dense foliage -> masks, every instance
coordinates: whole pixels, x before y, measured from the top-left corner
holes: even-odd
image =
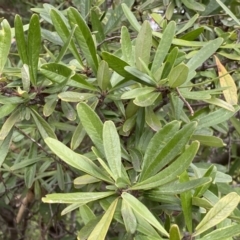
[[[177,240],[181,239],[222,240],[236,239],[240,232],[239,143],[240,127],[238,102],[240,46],[239,40],[240,8],[238,1],[216,0],[192,0],[136,1],[132,0],[116,1],[72,0],[55,6],[48,3],[31,8],[33,13],[27,25],[17,14],[11,27],[7,19],[1,19],[0,44],[0,206],[0,238],[11,239],[130,239],[143,240],[166,239]]]

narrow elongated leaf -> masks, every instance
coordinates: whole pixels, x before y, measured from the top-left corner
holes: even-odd
[[[55,9],[52,9],[50,12],[51,19],[54,26],[58,34],[61,38],[64,41],[62,42],[67,42],[68,39],[70,35],[70,32],[64,20],[63,20],[61,15],[59,11]],[[71,39],[69,47],[70,50],[81,66],[83,65],[82,61],[77,49],[76,45],[75,45],[73,40]]]
[[[199,147],[199,142],[195,141],[171,164],[163,170],[154,176],[147,179],[131,187],[130,189],[134,190],[143,189],[152,189],[161,186],[174,180],[187,169],[195,156]]]
[[[175,224],[171,226],[169,234],[170,234],[170,238],[168,239],[173,240],[180,240],[182,239],[180,233],[180,231],[178,225]]]
[[[153,87],[145,87],[143,88],[136,88],[126,92],[122,94],[121,99],[132,99],[137,97],[143,95],[154,92],[156,89]]]
[[[95,165],[93,161],[82,155],[78,154],[74,152],[62,143],[57,140],[50,138],[46,138],[45,141],[49,148],[60,158],[65,162],[71,166],[84,172],[96,178],[98,178],[108,182],[112,183],[112,181],[104,171]]]
[[[99,150],[102,149],[103,143],[102,134],[103,136],[103,124],[100,119],[96,113],[90,106],[85,103],[79,103],[77,106],[77,111],[82,124],[85,130],[93,142],[98,148]]]
[[[80,214],[83,220],[85,225],[92,220],[96,218],[96,217],[93,212],[88,206],[86,203],[85,205],[81,206],[80,209]]]
[[[110,84],[110,73],[108,65],[108,63],[103,60],[102,60],[99,65],[98,71],[97,74],[97,78],[98,84],[101,89],[105,91],[106,90],[107,90]]]
[[[222,1],[218,0],[215,1],[223,8],[223,9],[237,24],[240,25],[240,21],[239,20],[234,14]]]
[[[196,233],[195,231],[194,236],[196,236],[216,225],[228,217],[238,205],[240,199],[238,194],[234,192],[232,192],[220,199],[213,207],[205,216],[201,222],[200,222],[196,228]]]
[[[187,80],[189,70],[187,66],[184,64],[180,64],[173,68],[168,77],[169,82],[169,86],[173,88],[180,86]]]
[[[98,200],[115,194],[115,192],[108,191],[110,192],[86,192],[68,193],[61,193],[49,194],[42,198],[42,201],[46,203],[82,203],[86,204],[86,203]]]
[[[93,8],[92,10],[91,8],[91,16],[92,30],[95,32],[96,38],[98,42],[99,43],[103,42],[105,39],[105,34],[103,28],[103,26],[100,19],[98,19],[102,17],[100,16],[99,15],[98,10]],[[106,43],[102,43],[103,49],[107,49],[108,48]]]
[[[223,39],[221,38],[217,38],[217,39],[210,41],[199,50],[188,62],[187,65],[189,69],[189,75],[205,62],[210,56],[216,52],[216,51],[221,45],[223,41]],[[188,79],[189,82],[192,79]]]
[[[164,235],[168,237],[169,235],[165,229],[163,227],[157,220],[145,205],[142,203],[136,198],[130,194],[126,192],[122,192],[122,197],[126,202],[132,208],[134,212],[136,212],[153,226],[157,229]]]
[[[235,111],[234,112],[230,111],[227,110],[222,108],[210,113],[207,115],[200,118],[198,124],[198,128],[204,128],[208,127],[213,126],[220,123],[225,121],[232,117],[235,113],[235,112],[239,110],[239,107],[235,107]]]
[[[31,114],[41,135],[43,139],[48,138],[46,137],[50,137],[56,139],[57,139],[57,138],[54,132],[48,123],[33,109],[31,109]]]
[[[40,52],[41,44],[41,34],[39,18],[37,14],[33,14],[30,21],[28,35],[27,51],[28,55],[28,61],[29,71],[31,79],[33,86],[36,86],[37,82],[37,81],[38,61]]]
[[[137,221],[135,216],[132,210],[132,209],[127,202],[123,199],[122,201],[121,212],[123,219],[126,230],[128,232],[132,234],[134,234],[136,230],[137,226]]]
[[[0,141],[0,167],[1,167],[9,151],[10,144],[11,144],[12,135],[13,131],[10,131],[6,138],[4,140]]]
[[[118,200],[118,198],[114,200],[110,206],[101,219],[95,227],[88,238],[88,240],[104,240],[106,236],[107,232],[111,222],[117,206]]]
[[[157,116],[153,110],[153,108],[151,107],[146,107],[145,110],[145,118],[146,122],[150,128],[151,127],[154,131],[158,131],[160,130],[162,126],[160,120]]]
[[[24,34],[23,26],[21,18],[18,14],[17,16],[16,14],[14,23],[15,31],[15,35],[16,41],[18,52],[23,63],[24,64],[28,64],[27,48],[26,41]]]
[[[186,7],[195,11],[203,11],[205,10],[205,6],[202,4],[194,0],[182,0],[182,2]]]
[[[150,54],[152,43],[152,30],[148,21],[144,21],[144,22],[138,35],[136,39],[135,51],[136,67],[141,71],[145,70],[144,69],[140,60],[138,59],[140,59],[147,65],[149,64]]]
[[[158,92],[151,92],[153,93],[149,93],[142,95],[141,95],[135,98],[135,100],[133,101],[136,105],[141,107],[145,107],[153,105],[156,100],[160,95],[160,93]]]
[[[50,80],[56,83],[61,83],[65,81],[67,77],[68,78],[74,75],[74,73],[71,69],[64,65],[56,63],[50,63],[42,65],[40,70],[42,74],[48,78]]]
[[[186,124],[181,130],[177,131],[174,135],[169,141],[169,142],[164,142],[165,144],[162,148],[161,150],[155,158],[151,160],[151,164],[149,164],[147,168],[143,168],[141,176],[141,180],[147,179],[149,177],[154,175],[155,174],[170,162],[178,155],[182,152],[183,149],[190,139],[197,126],[196,122],[191,122],[193,123]],[[165,141],[165,139],[161,140]]]
[[[237,88],[235,83],[231,75],[226,73],[228,72],[227,71],[218,58],[215,55],[216,66],[217,64],[219,78],[220,86],[223,87],[229,87],[225,90],[223,90],[223,94],[226,101],[228,103],[232,105],[236,105],[238,102]],[[225,76],[222,76],[223,75]]]
[[[192,138],[193,140],[197,140],[203,145],[209,146],[212,147],[222,147],[226,145],[221,138],[220,138],[214,136],[198,135],[193,135]]]
[[[95,46],[90,30],[82,17],[79,13],[75,8],[70,7],[67,12],[70,24],[73,28],[76,23],[77,27],[75,32],[75,36],[79,46],[81,49],[88,63],[92,69],[95,74],[97,74],[98,64],[97,55]]]
[[[62,210],[61,215],[62,216],[80,207],[85,204],[82,203],[74,203],[68,206]]]
[[[192,18],[190,18],[184,26],[179,30],[178,31],[176,34],[177,35],[185,31],[191,27],[192,27],[192,26],[199,17],[199,14],[195,14]]]
[[[24,169],[24,180],[27,187],[28,188],[30,189],[32,187],[34,180],[36,172],[36,167],[37,167],[36,163],[34,164],[29,166]]]
[[[149,191],[149,194],[153,195],[156,194],[164,194],[168,195],[173,194],[173,195],[183,193],[190,190],[194,189],[203,185],[209,182],[211,182],[211,178],[207,177],[203,177],[203,178],[191,180],[185,181],[185,182],[181,180],[181,182],[177,182],[166,184],[162,186],[155,190]]]
[[[216,105],[220,107],[224,108],[230,111],[235,111],[234,107],[230,104],[227,102],[223,100],[218,98],[213,97],[210,99],[204,99],[203,101],[211,104]]]
[[[96,95],[95,94],[87,93],[82,93],[70,91],[64,91],[66,92],[59,93],[58,96],[60,99],[66,102],[82,102],[94,97],[96,97]]]
[[[174,135],[179,129],[180,127],[180,123],[177,121],[173,121],[167,124],[151,138],[151,140],[148,145],[145,153],[143,161],[142,172],[139,179],[141,182],[144,178],[144,176],[146,171],[152,163],[157,157],[163,148],[166,144]]]
[[[130,35],[126,26],[123,26],[121,30],[121,46],[123,58],[124,62],[125,61],[132,66],[134,63],[134,58],[133,53],[131,40]]]
[[[190,189],[188,189],[188,190],[181,193],[180,196],[182,209],[184,217],[185,223],[189,232],[192,233],[192,193]],[[185,171],[180,175],[179,180],[182,183],[180,184],[188,185],[189,182],[190,182],[194,183],[191,181],[189,181],[189,178],[188,173]],[[195,179],[197,180],[196,182],[200,181],[205,178],[200,178],[202,179]],[[212,181],[210,180],[212,179],[208,179],[208,182]],[[196,186],[193,188],[198,187],[200,186]]]
[[[13,112],[18,105],[16,104],[5,104],[1,106],[0,109],[0,119],[5,118],[3,117],[7,116],[12,112]]]
[[[72,150],[74,150],[79,147],[79,146],[84,138],[86,134],[86,131],[84,129],[82,124],[80,123],[79,123],[74,132],[72,136],[72,137],[70,145]]]
[[[151,70],[153,74],[160,68],[165,58],[166,57],[172,43],[173,38],[175,34],[176,23],[172,21],[168,24],[168,25],[164,31],[161,39],[159,44],[153,61]]]
[[[22,108],[19,108],[17,109],[13,112],[12,113],[4,123],[2,126],[2,127],[0,131],[0,141],[5,139],[15,124],[19,119],[21,112]]]
[[[6,63],[10,49],[11,43],[11,29],[9,24],[7,20],[5,18],[1,23],[2,30],[0,30],[0,75],[2,75],[3,69]]]
[[[108,164],[111,170],[114,175],[115,179],[120,178],[121,176],[121,151],[120,140],[115,126],[113,122],[111,121],[107,121],[104,123],[103,130],[103,143],[104,149]]]
[[[201,238],[200,240],[224,240],[230,238],[231,238],[240,234],[240,226],[238,223],[237,225],[225,226],[227,227],[220,228],[215,230]]]
[[[154,86],[156,85],[156,82],[148,75],[144,73],[133,67],[128,66],[127,65],[124,69],[129,73],[137,78],[135,79],[134,77],[134,80],[145,85],[149,85]]]
[[[122,5],[122,7],[123,11],[126,17],[130,23],[133,28],[138,32],[140,31],[141,27],[141,26],[132,12],[129,8],[124,2]]]

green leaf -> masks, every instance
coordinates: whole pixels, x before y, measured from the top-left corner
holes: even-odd
[[[110,206],[101,219],[95,227],[88,238],[88,240],[104,240],[105,238],[110,225],[114,214],[117,206],[118,200],[118,198],[114,200]]]
[[[0,167],[1,167],[9,151],[9,148],[11,143],[13,131],[10,131],[7,136],[4,140],[0,141]]]
[[[167,25],[167,26],[163,33],[163,34],[157,49],[156,52],[152,65],[151,70],[154,75],[161,66],[165,58],[166,57],[172,43],[173,38],[175,34],[176,23],[172,21]]]
[[[104,150],[107,160],[109,166],[114,176],[114,179],[121,178],[121,149],[119,136],[117,132],[116,128],[113,122],[111,121],[106,121],[103,126],[103,142]]]
[[[75,183],[73,184],[78,186],[78,187],[82,185],[82,186],[93,183],[97,182],[101,181],[100,180],[90,175],[86,175],[88,174],[75,178],[73,183]]]
[[[42,199],[43,202],[46,203],[81,203],[85,204],[89,202],[95,201],[115,194],[115,192],[107,191],[109,192],[86,192],[68,193],[62,193],[48,194],[44,197]]]
[[[121,212],[123,219],[126,230],[128,232],[132,234],[134,234],[136,231],[137,225],[137,221],[135,216],[132,210],[132,209],[127,202],[123,199],[122,201]]]
[[[69,165],[86,173],[96,178],[98,178],[104,181],[112,183],[112,181],[104,171],[96,165],[95,165],[93,161],[82,155],[78,154],[74,152],[62,143],[57,140],[50,138],[46,138],[45,141],[49,148],[60,158]]]
[[[180,123],[177,121],[173,121],[167,124],[152,137],[148,145],[144,156],[142,170],[139,180],[142,181],[144,178],[145,180],[144,176],[146,173],[146,171],[152,163],[157,157],[163,148],[166,144],[166,143],[170,141],[174,135],[179,129],[180,127]]]
[[[199,14],[195,14],[192,18],[189,19],[186,23],[181,29],[177,31],[176,35],[180,34],[180,33],[184,32],[188,29],[191,28],[196,21],[199,17]]]
[[[237,206],[239,203],[239,196],[236,192],[232,192],[220,199],[213,207],[205,216],[202,221],[198,224],[196,228],[196,233],[195,231],[194,236],[196,236],[218,224],[229,216]]]
[[[223,39],[222,38],[218,38],[208,42],[188,61],[187,65],[189,69],[189,75],[204,63],[210,56],[216,52],[216,51],[221,45],[223,41]],[[192,79],[188,79],[189,82]]]
[[[171,194],[172,195],[183,193],[201,186],[207,183],[211,182],[211,178],[207,177],[203,177],[203,178],[191,180],[189,180],[184,182],[181,179],[181,182],[176,181],[176,182],[166,184],[156,189],[149,191],[148,194],[152,195],[156,194],[169,195]]]
[[[239,135],[240,135],[240,124],[239,120],[235,117],[231,117],[230,120],[232,124],[236,130]]]
[[[231,238],[240,234],[240,225],[238,224],[236,225],[232,225],[223,227],[215,230],[209,233],[200,239],[201,240],[224,240],[230,238]]]
[[[138,35],[136,39],[135,51],[136,67],[141,71],[145,70],[144,69],[140,60],[138,59],[140,59],[147,65],[149,64],[150,54],[151,49],[152,45],[152,30],[148,21],[146,19],[143,24]]]
[[[82,205],[80,208],[80,213],[81,217],[84,222],[85,225],[92,220],[94,220],[96,217],[93,212],[88,206],[89,205],[84,204],[86,205]]]
[[[19,121],[20,116],[22,109],[23,108],[17,108],[8,118],[3,124],[0,131],[0,141],[5,139],[8,135],[11,130],[17,121]]]
[[[240,25],[240,21],[239,20],[229,8],[221,1],[220,0],[216,0],[216,1],[228,15],[238,24],[236,25]]]
[[[140,31],[141,27],[141,26],[132,12],[129,8],[124,2],[122,5],[122,7],[123,11],[126,17],[130,23],[133,28],[138,32]]]
[[[191,189],[187,189],[189,190],[183,192],[180,194],[181,204],[182,209],[186,226],[189,232],[192,233],[192,194]],[[185,171],[180,175],[179,180],[182,183],[180,184],[189,185],[188,183],[193,183],[193,182],[189,180],[189,177],[187,172]],[[192,180],[196,182],[201,182],[203,178],[201,179],[196,179],[196,181],[194,180]],[[211,182],[211,179],[208,179],[208,182]],[[198,187],[200,186],[194,186],[194,188]],[[205,181],[203,184],[206,183]],[[207,178],[204,179],[207,180]]]
[[[121,46],[123,58],[124,62],[125,61],[132,66],[134,65],[134,59],[132,45],[130,35],[128,30],[126,26],[123,26],[121,30]]]
[[[155,174],[169,163],[177,156],[182,152],[186,144],[187,144],[191,137],[197,126],[196,122],[191,122],[193,123],[186,124],[182,129],[177,131],[178,132],[172,133],[171,139],[167,138],[167,139],[162,138],[163,144],[163,146],[156,157],[155,158],[151,160],[151,164],[145,165],[144,166],[141,175],[141,181]],[[169,140],[170,141],[166,142],[165,141]],[[144,161],[146,161],[145,159],[144,157]]]
[[[37,81],[38,61],[40,52],[41,44],[41,32],[39,18],[37,14],[33,14],[30,20],[28,35],[27,49],[28,57],[28,63],[30,76],[32,84],[36,87]]]
[[[87,93],[82,93],[70,91],[64,91],[66,92],[62,92],[58,94],[58,97],[62,100],[66,102],[82,102],[94,97],[96,97],[96,95],[95,94]]]
[[[62,210],[61,215],[62,216],[80,207],[85,204],[82,203],[74,203],[68,206]]]
[[[76,128],[72,136],[70,146],[72,150],[74,150],[79,147],[79,146],[84,138],[86,134],[86,131],[84,129],[82,123],[81,125],[81,121]]]
[[[146,179],[146,180],[140,182],[130,188],[130,189],[135,190],[151,189],[154,188],[161,186],[174,180],[187,169],[195,156],[197,152],[199,147],[199,143],[195,141],[179,156],[176,160],[167,167],[157,174],[156,175]]]
[[[77,26],[75,33],[75,36],[79,46],[83,53],[89,65],[94,73],[97,74],[98,65],[97,54],[95,46],[90,30],[82,17],[79,13],[75,8],[70,7],[67,11],[68,16],[70,24],[73,28],[76,24]]]
[[[0,119],[6,117],[4,116],[8,116],[11,112],[13,112],[18,105],[14,104],[4,104],[6,105],[2,105],[0,108]]]
[[[170,234],[170,236],[169,240],[180,240],[182,239],[180,233],[180,231],[178,225],[174,224],[173,224],[170,229],[169,236]]]
[[[74,71],[71,70],[71,69],[64,65],[56,63],[49,63],[42,65],[40,69],[41,73],[50,80],[55,83],[61,83],[65,81],[67,79],[73,76],[74,75]]]
[[[59,11],[55,9],[51,9],[50,14],[52,22],[58,34],[65,43],[66,43],[70,35],[70,32],[68,28]],[[79,54],[76,46],[73,40],[71,38],[69,48],[72,53],[77,60],[82,67],[83,65],[80,54]]]
[[[217,106],[224,108],[229,111],[233,111],[234,112],[235,110],[233,106],[225,101],[221,99],[213,97],[210,98],[212,99],[203,99],[203,101]]]
[[[5,18],[1,23],[2,30],[0,30],[0,75],[2,75],[3,70],[7,60],[11,45],[11,29],[9,24],[7,20]]]
[[[205,6],[202,4],[194,0],[182,0],[182,3],[189,9],[191,9],[195,11],[203,11],[205,10]]]
[[[23,63],[24,64],[28,64],[27,48],[26,41],[24,34],[23,26],[21,18],[18,14],[17,16],[16,14],[14,23],[15,31],[15,35],[16,41],[18,52]]]
[[[133,102],[138,106],[143,107],[145,107],[153,105],[156,100],[160,95],[160,93],[158,92],[151,92],[153,93],[148,93],[143,95],[137,96]]]
[[[54,111],[57,104],[58,100],[57,96],[54,94],[53,94],[49,97],[44,99],[46,99],[46,102],[44,106],[43,107],[43,115],[46,117],[50,116]]]
[[[173,88],[175,88],[182,85],[187,79],[189,71],[188,67],[184,64],[180,64],[178,65],[172,69],[168,77],[169,82],[169,86]]]
[[[108,63],[103,60],[102,60],[99,65],[99,67],[97,73],[97,81],[100,88],[105,91],[106,90],[107,90],[110,85],[110,73],[108,65]]]
[[[64,174],[62,166],[59,164],[57,164],[56,176],[59,188],[63,191],[65,188]]]
[[[54,132],[50,126],[35,110],[31,108],[30,111],[31,109],[31,114],[35,122],[36,126],[40,133],[43,139],[48,138],[46,137],[50,137],[56,139],[57,139],[57,138]]]
[[[204,145],[212,147],[223,147],[227,145],[221,140],[223,139],[214,136],[198,135],[193,135],[192,138],[192,140],[197,140],[203,145]]]
[[[133,211],[137,213],[148,222],[158,230],[164,235],[168,237],[169,235],[167,232],[163,227],[157,220],[147,207],[136,198],[130,194],[126,192],[123,192],[121,196],[122,196],[123,200],[133,209]]]
[[[26,186],[26,187],[30,189],[32,186],[35,179],[36,169],[37,166],[36,163],[34,164],[29,166],[24,169],[24,178]]]
[[[230,111],[227,110],[222,108],[208,114],[207,115],[200,118],[199,117],[198,127],[199,129],[202,128],[210,127],[225,121],[231,118],[239,109],[239,107],[235,107],[235,111],[234,112]]]
[[[148,75],[140,71],[134,67],[126,66],[124,69],[133,76],[137,77],[132,80],[134,80],[140,83],[145,85],[156,86],[156,82]]]
[[[155,131],[159,131],[160,130],[162,126],[160,120],[157,116],[155,112],[154,112],[152,107],[146,107],[145,110],[145,118],[146,122],[150,128],[151,128]]]
[[[77,105],[77,109],[78,115],[83,126],[85,130],[91,139],[92,141],[98,149],[98,150],[102,151],[103,143],[103,138],[102,140],[103,132],[103,124],[102,122],[96,113],[90,106],[85,103],[80,103]]]
[[[141,88],[136,88],[128,91],[122,94],[121,99],[132,99],[137,97],[143,95],[154,92],[156,89],[153,87],[143,87]]]

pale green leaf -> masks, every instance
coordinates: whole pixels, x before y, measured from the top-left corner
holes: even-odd
[[[109,192],[84,192],[66,193],[60,193],[48,194],[44,197],[42,199],[43,202],[46,203],[81,203],[85,204],[89,202],[95,201],[115,194],[115,192],[107,191]]]
[[[119,136],[117,132],[116,128],[113,122],[111,121],[106,121],[103,126],[103,142],[104,150],[107,160],[109,166],[112,172],[115,179],[116,181],[116,179],[121,177],[121,149]]]
[[[132,208],[134,212],[136,212],[153,226],[157,229],[164,235],[168,237],[169,235],[165,229],[163,227],[146,206],[142,203],[136,198],[130,194],[126,192],[122,192],[122,197],[126,202]]]
[[[196,228],[196,233],[195,231],[194,236],[196,236],[218,224],[229,216],[237,206],[239,203],[239,199],[240,199],[238,194],[234,192],[232,192],[220,199],[213,207],[205,216],[202,221],[198,224]]]
[[[118,200],[118,198],[114,200],[110,206],[101,219],[95,227],[88,238],[88,240],[105,240],[106,235],[109,227],[110,225],[117,206]]]

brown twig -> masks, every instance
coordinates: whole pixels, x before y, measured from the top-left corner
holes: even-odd
[[[187,101],[182,95],[178,88],[176,86],[176,90],[179,97],[184,103],[186,105],[190,112],[191,116],[195,115],[194,114],[194,112],[191,106]]]

